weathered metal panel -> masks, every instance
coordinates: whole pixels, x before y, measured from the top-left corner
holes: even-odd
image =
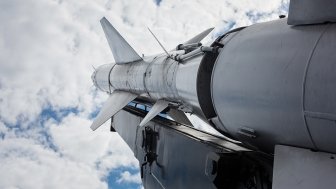
[[[312,53],[307,70],[305,86],[304,103],[306,117],[308,117],[307,122],[313,139],[318,149],[325,151],[336,153],[336,140],[335,136],[336,132],[336,52],[336,24],[329,24],[325,29]]]
[[[336,185],[336,181],[335,177],[336,173],[336,155],[327,153],[319,152],[314,152],[310,150],[285,146],[277,145],[275,148],[274,166],[273,177],[273,189],[313,189],[322,188],[320,189],[334,188]]]
[[[303,99],[304,85],[306,70],[310,60],[311,55],[328,25],[297,26],[293,27],[287,25],[285,19],[275,21],[253,25],[246,28],[233,37],[223,48],[215,64],[212,80],[212,91],[213,103],[217,114],[224,127],[222,130],[227,131],[233,136],[246,143],[267,151],[272,152],[275,144],[283,144],[294,145],[309,148],[315,148],[308,131],[304,115]],[[334,55],[325,55],[333,60]],[[322,101],[325,99],[318,99]],[[335,95],[335,93],[329,95]]]
[[[174,122],[157,116],[154,120],[150,122],[144,127],[138,127],[142,116],[146,114],[141,110],[127,107],[114,116],[113,125],[116,130],[132,149],[142,168],[143,172],[143,184],[146,189],[156,189],[160,188],[171,189],[175,189],[194,188],[198,189],[209,188],[221,188],[225,187],[246,189],[249,184],[250,179],[245,178],[258,179],[255,174],[271,175],[271,170],[262,168],[271,165],[271,161],[264,160],[261,154],[258,158],[253,156],[254,153],[243,147],[219,137],[196,130],[182,125],[178,125]],[[151,164],[142,165],[145,161],[149,159],[148,152],[145,147],[147,145],[144,139],[148,136],[143,132],[149,128],[155,132],[152,151],[156,154],[155,159]],[[262,181],[257,180],[258,185],[267,185],[268,181],[266,176]],[[263,172],[257,173],[252,172],[254,169]],[[224,165],[218,164],[221,159]],[[215,155],[218,159],[210,158]],[[252,153],[250,156],[244,153]],[[250,169],[245,166],[252,166]],[[269,189],[271,187],[263,187]],[[243,160],[245,156],[247,159]]]
[[[146,92],[154,99],[174,99],[174,100],[178,98],[178,96],[176,88],[176,71],[178,66],[177,62],[171,59],[166,57],[166,55],[164,55],[157,58],[149,64],[142,74],[144,77],[143,81],[145,85]]]
[[[319,150],[323,151],[328,152],[336,153],[336,143],[335,139],[336,127],[336,120],[330,120],[321,118],[311,117],[310,117],[306,115],[307,124],[309,128],[310,132],[315,144]]]
[[[288,19],[288,24],[291,25],[296,25],[317,24],[329,22],[336,22],[336,1],[334,0],[290,0],[289,12]]]
[[[116,114],[112,119],[112,126],[118,133],[123,139],[131,149],[134,153],[136,150],[136,141],[138,137],[137,134],[138,127],[141,121],[141,117],[135,116],[133,116],[129,113],[123,110],[122,110]]]
[[[200,68],[200,64],[203,59],[204,55],[204,53],[200,54],[190,58],[186,61],[183,63],[178,64],[178,67],[176,71],[176,88],[181,102],[185,102],[184,106],[185,105],[182,109],[185,113],[186,112],[192,113],[196,115],[200,118],[207,122],[207,119],[206,119],[202,110],[200,106],[199,100],[198,91],[198,81],[197,79],[199,70],[203,68]],[[206,98],[205,95],[204,98]]]

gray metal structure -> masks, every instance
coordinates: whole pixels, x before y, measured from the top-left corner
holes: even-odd
[[[322,187],[334,188],[333,176],[336,172],[333,158],[324,160],[327,156],[333,157],[336,152],[336,69],[336,5],[335,0],[292,0],[288,19],[281,19],[235,29],[219,37],[209,46],[204,46],[199,42],[213,29],[208,29],[184,43],[177,46],[176,50],[150,57],[141,58],[104,17],[101,22],[116,63],[100,66],[91,77],[97,88],[111,95],[90,128],[95,130],[112,116],[111,131],[117,131],[128,144],[140,163],[144,188],[250,188],[263,189],[272,188],[314,188],[319,185],[311,182],[323,182]],[[191,113],[199,117],[225,136],[234,140],[228,140],[195,130],[184,113]],[[147,108],[137,108],[139,104],[152,108],[147,113]],[[129,106],[131,101],[136,106]],[[171,117],[174,121],[166,118]]]
[[[312,0],[304,0],[306,1],[298,0],[291,0],[290,2],[289,13],[288,24],[291,25],[304,25],[317,24],[321,24],[329,22],[335,22],[336,20],[336,16],[335,12],[336,6],[336,2],[333,0],[320,0],[316,1]]]
[[[277,145],[275,148],[274,169],[273,178],[273,189],[299,189],[306,188],[310,189],[325,188],[334,188],[336,185],[335,173],[336,169],[336,165],[335,154],[326,153],[313,151],[301,148],[297,148],[288,146]]]
[[[189,188],[202,189],[207,188],[211,189],[220,188],[234,188],[244,186],[248,186],[256,179],[266,188],[271,186],[271,174],[263,174],[272,172],[269,164],[259,165],[260,157],[255,152],[222,138],[197,130],[189,126],[183,125],[159,116],[154,119],[144,127],[138,126],[147,112],[131,106],[127,106],[113,117],[113,121],[112,126],[127,143],[134,153],[134,155],[139,161],[144,188],[162,189],[169,188],[180,189]],[[271,157],[263,154],[262,158],[267,162],[271,162]],[[253,169],[254,165],[258,165],[258,169]],[[239,167],[250,168],[252,169],[239,169]]]
[[[275,144],[293,145],[312,149],[336,153],[336,138],[329,133],[336,133],[336,82],[336,67],[335,63],[336,57],[336,47],[335,43],[336,35],[336,24],[328,24],[305,26],[288,26],[285,19],[253,25],[242,30],[224,46],[214,66],[211,85],[213,105],[221,123],[219,129],[226,131],[240,141],[244,141],[261,150],[272,152]],[[249,131],[246,135],[244,129]]]

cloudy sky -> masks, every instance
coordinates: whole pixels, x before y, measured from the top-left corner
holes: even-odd
[[[269,20],[277,19],[279,14],[287,14],[288,0],[139,0],[0,0],[0,156],[0,189],[80,188],[101,189],[108,188],[137,189],[142,187],[137,161],[127,146],[117,134],[109,132],[108,124],[93,132],[88,128],[107,96],[93,88],[90,77],[94,67],[114,61],[102,30],[99,21],[103,16],[107,17],[139,54],[149,55],[163,52],[148,31],[147,27],[151,28],[167,49],[172,49],[179,43],[210,27],[216,27],[208,40],[232,28]]]

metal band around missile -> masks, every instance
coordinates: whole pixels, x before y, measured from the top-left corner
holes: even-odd
[[[113,86],[110,80],[110,76],[113,69],[116,64],[114,64],[111,68],[108,75],[109,89],[110,95],[112,93],[111,88],[112,86],[113,88]]]

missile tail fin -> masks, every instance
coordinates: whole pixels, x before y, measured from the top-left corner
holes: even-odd
[[[185,44],[198,43],[208,35],[214,28],[210,28],[206,30],[192,38],[184,43],[182,44]]]
[[[123,64],[138,61],[143,59],[135,52],[135,51],[120,34],[104,16],[100,21],[109,45],[114,57],[116,64]]]
[[[118,91],[114,91],[109,97],[108,99],[103,106],[101,110],[94,121],[93,122],[90,128],[93,130],[95,130],[101,126],[103,124],[115,114],[128,104],[130,102],[136,98],[137,96],[138,95],[134,94],[128,92]]]
[[[164,100],[158,100],[153,106],[150,111],[149,111],[145,117],[141,122],[139,126],[141,127],[148,123],[150,121],[157,115],[166,108],[167,108],[169,104],[170,103]]]
[[[193,126],[193,125],[183,111],[171,108],[167,113],[167,114],[177,122],[181,123],[186,125]]]

